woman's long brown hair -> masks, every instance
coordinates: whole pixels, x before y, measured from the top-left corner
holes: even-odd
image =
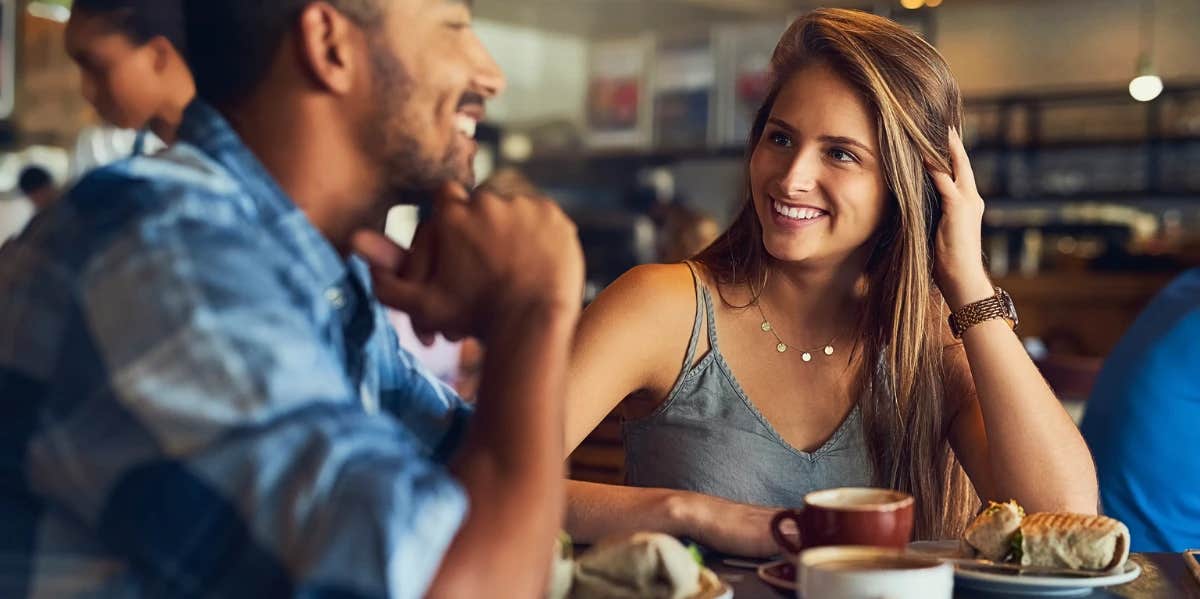
[[[755,119],[748,144],[748,158],[758,144],[781,89],[796,72],[813,63],[827,63],[858,92],[874,112],[884,178],[890,194],[887,217],[871,243],[875,245],[865,270],[866,294],[855,350],[863,366],[857,370],[860,411],[876,484],[910,493],[917,499],[916,536],[924,539],[957,537],[978,502],[948,443],[950,419],[943,393],[943,302],[933,280],[933,234],[940,211],[936,192],[925,167],[951,173],[948,132],[951,127],[961,130],[962,104],[960,92],[946,62],[930,44],[891,20],[858,11],[821,8],[797,20],[782,37],[772,59],[772,86]],[[765,285],[772,262],[762,243],[762,229],[755,212],[747,175],[747,199],[732,227],[696,257],[725,289],[745,285],[756,299]]]

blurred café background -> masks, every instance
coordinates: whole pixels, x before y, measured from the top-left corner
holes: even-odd
[[[637,263],[680,260],[711,240],[729,220],[743,198],[743,155],[750,119],[766,91],[765,71],[773,46],[792,18],[815,6],[843,6],[886,14],[925,35],[950,61],[966,98],[965,136],[981,191],[988,202],[984,246],[993,276],[1014,297],[1022,317],[1020,334],[1056,390],[1078,416],[1101,362],[1149,299],[1173,276],[1200,261],[1200,0],[859,0],[816,2],[797,0],[475,0],[476,30],[507,74],[509,91],[490,104],[477,165],[479,175],[528,180],[564,205],[578,223],[588,262],[589,297]],[[65,183],[81,132],[99,124],[79,92],[79,75],[62,48],[62,33],[71,0],[0,0],[0,193],[14,194],[19,171],[28,164],[42,165]],[[573,456],[573,475],[586,480],[618,481],[622,478],[619,421],[610,417]],[[415,211],[397,210],[388,227],[401,238],[415,225]]]

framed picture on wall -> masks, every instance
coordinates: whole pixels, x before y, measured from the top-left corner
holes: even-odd
[[[652,89],[652,62],[654,58],[654,37],[647,35],[595,42],[588,56],[588,92],[587,101],[588,147],[597,149],[618,148],[648,148],[653,132],[652,112],[654,104]]]
[[[652,138],[652,118],[651,65],[654,49],[653,37],[644,35],[629,38],[600,41],[592,46],[589,58],[589,75],[587,97],[587,141],[591,148],[644,148],[649,146]]]
[[[13,111],[16,91],[15,84],[16,54],[16,24],[18,0],[0,0],[0,119],[6,119],[10,117]]]
[[[719,26],[715,33],[719,61],[718,69],[717,102],[719,117],[717,121],[717,137],[722,146],[740,146],[746,143],[755,113],[768,94],[770,61],[776,44],[791,22],[780,19],[765,22],[732,24]]]
[[[699,149],[715,143],[713,101],[716,72],[711,36],[706,33],[702,35],[672,39],[658,39],[654,74],[654,141],[657,148],[682,148]]]

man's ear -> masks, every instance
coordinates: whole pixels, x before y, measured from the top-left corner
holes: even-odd
[[[306,6],[299,16],[296,26],[296,41],[298,54],[304,68],[317,86],[336,94],[345,94],[351,90],[354,79],[353,72],[357,66],[353,50],[355,45],[363,42],[362,34],[354,23],[338,10],[326,2],[315,2]]]

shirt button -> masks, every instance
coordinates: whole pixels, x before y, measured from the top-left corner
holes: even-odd
[[[346,304],[346,299],[342,291],[337,288],[331,288],[326,290],[325,297],[329,303],[333,305],[335,308],[340,309],[344,308]]]

